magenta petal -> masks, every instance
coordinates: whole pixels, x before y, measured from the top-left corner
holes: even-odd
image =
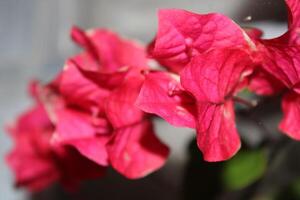
[[[288,8],[289,16],[289,29],[291,29],[296,28],[300,26],[300,4],[299,0],[285,0],[286,3]]]
[[[285,0],[287,6],[288,12],[288,30],[285,34],[278,38],[274,39],[276,42],[288,44],[292,46],[296,45],[300,45],[299,29],[300,27],[300,4],[299,0]]]
[[[300,2],[297,0],[286,0],[289,16],[288,23],[289,21],[288,31],[280,37],[268,40],[261,40],[262,45],[261,51],[264,58],[263,67],[267,71],[281,81],[286,87],[291,88],[300,81],[300,60],[299,56],[300,50],[299,44],[300,44],[299,34],[300,22]]]
[[[143,82],[143,77],[139,76],[133,76],[127,78],[124,83],[114,90],[111,94],[107,100],[106,107],[106,114],[113,127],[116,128],[129,125],[140,122],[144,116],[144,112],[142,111],[134,104],[139,93]]]
[[[134,125],[121,128],[116,130],[112,139],[109,143],[107,147],[111,164],[117,171],[128,178],[134,179],[141,178],[158,169],[164,164],[167,157],[169,153],[168,147],[159,141],[159,139],[155,135],[151,124],[148,120]]]
[[[168,10],[160,10],[159,15],[159,26],[157,35],[152,53],[155,58],[172,71],[178,72],[189,62],[191,58],[199,54],[215,48],[238,47],[249,47],[248,43],[252,43],[242,29],[229,18],[220,14],[207,14],[203,15],[197,14],[183,10],[175,9],[170,9]]]
[[[223,102],[227,98],[233,95],[241,82],[246,75],[248,75],[252,67],[252,63],[247,53],[243,51],[235,49],[220,49],[218,50],[213,50],[195,57],[187,67],[182,71],[181,76],[181,80],[182,86],[196,98],[200,102],[209,102],[218,104]]]
[[[282,106],[283,113],[284,115],[282,120],[280,123],[279,127],[281,131],[290,137],[297,140],[300,140],[300,122],[299,124],[300,117],[300,96],[297,94],[292,92],[287,94],[283,97]]]
[[[300,48],[297,46],[290,46],[284,45],[286,46],[276,45],[279,43],[271,43],[271,41],[268,41],[268,43],[264,43],[266,48],[263,53],[264,57],[263,68],[267,71],[272,75],[274,76],[289,88],[293,87],[299,80],[300,82],[300,56],[299,58]]]
[[[87,79],[71,61],[66,63],[64,71],[62,73],[59,87],[61,95],[64,97],[66,102],[71,105],[75,105],[80,107],[84,109],[89,109],[93,106],[96,107],[103,108],[103,100],[108,96],[110,92],[106,89],[100,87],[93,82]]]
[[[6,160],[9,166],[15,174],[15,181],[17,186],[24,186],[33,191],[38,191],[43,189],[51,184],[59,178],[59,172],[56,167],[56,166],[51,157],[52,151],[49,140],[53,131],[53,127],[43,107],[39,104],[21,115],[13,126],[8,127],[8,130],[14,142],[14,149],[7,155]]]
[[[108,122],[104,119],[93,118],[88,114],[81,112],[76,112],[75,110],[67,109],[63,109],[56,111],[57,122],[56,123],[56,129],[52,139],[53,144],[57,144],[70,145],[76,148],[81,154],[99,164],[104,166],[108,165],[106,148],[105,146],[110,137],[109,133],[110,129]]]
[[[180,85],[179,78],[177,75],[164,72],[156,72],[147,74],[138,98],[136,104],[139,108],[146,112],[156,114],[163,118],[171,124],[177,126],[183,126],[193,128],[195,128],[195,118],[194,120],[196,109],[195,104],[195,100],[186,92],[183,89]]]
[[[212,162],[221,161],[226,160],[230,158],[239,150],[240,146],[240,141],[235,124],[235,117],[233,105],[233,101],[228,101],[223,104],[219,105],[215,105],[207,103],[199,103],[198,107],[199,119],[197,129],[197,143],[204,156],[204,160]]]
[[[56,111],[56,115],[57,121],[55,125],[56,125],[56,130],[54,138],[57,142],[63,142],[76,139],[87,138],[93,137],[97,134],[97,130],[95,126],[93,124],[93,118],[88,114],[82,112],[78,112],[70,109],[61,109]],[[109,130],[108,123],[104,121],[103,123],[102,132],[105,133]]]
[[[245,28],[243,28],[243,29],[248,36],[252,39],[254,40],[258,40],[262,37],[263,33],[263,31],[257,28],[247,27]]]
[[[274,95],[280,92],[284,89],[284,85],[276,78],[264,70],[263,69],[259,69],[253,73],[250,78],[248,88],[252,91],[259,95],[266,95],[266,96],[270,95]]]
[[[247,53],[241,50],[227,49],[221,49],[217,50],[213,50],[193,58],[190,64],[181,71],[181,80],[182,86],[196,98],[197,103],[197,143],[204,156],[204,159],[208,161],[222,161],[230,158],[237,152],[240,147],[240,140],[235,125],[235,118],[233,104],[231,99],[236,91],[243,82],[243,78],[251,72],[252,63]]]
[[[143,46],[142,46],[136,42],[120,38],[118,35],[108,30],[102,29],[95,29],[87,31],[83,31],[78,28],[73,28],[72,33],[72,37],[76,42],[82,46],[92,55],[99,65],[99,69],[104,72],[113,72],[125,66],[142,67],[146,66],[147,64],[146,52]]]
[[[81,138],[79,139],[66,141],[65,143],[74,147],[85,157],[89,159],[102,166],[108,166],[108,157],[106,147],[106,145],[110,137],[111,136],[105,135],[101,135],[103,136],[98,135],[100,136],[96,136],[89,138]]]

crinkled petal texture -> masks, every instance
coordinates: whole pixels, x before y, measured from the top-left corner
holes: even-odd
[[[297,140],[300,140],[300,122],[299,124],[300,116],[300,95],[293,92],[290,92],[283,97],[282,106],[284,116],[279,126],[280,130],[290,137]]]
[[[178,9],[168,9],[166,10],[160,10],[159,15],[159,26],[158,31],[153,48],[151,51],[153,57],[157,59],[161,64],[165,66],[170,70],[174,72],[178,72],[189,62],[191,58],[199,54],[214,48],[239,47],[248,47],[253,44],[245,32],[236,24],[232,20],[225,16],[220,14],[209,14],[201,15]]]
[[[95,29],[87,31],[82,31],[77,27],[73,27],[71,34],[72,38],[76,42],[88,51],[94,58],[98,63],[100,67],[102,72],[112,72],[116,71],[120,68],[125,66],[142,67],[147,65],[147,58],[146,53],[144,47],[136,42],[120,38],[118,35],[108,30],[102,29]]]
[[[63,71],[60,76],[59,85],[59,92],[65,100],[70,105],[74,105],[86,110],[93,111],[90,109],[97,109],[99,113],[103,108],[103,101],[111,92],[104,87],[101,87],[89,79],[85,77],[73,62],[68,61],[65,66]]]
[[[198,120],[199,120],[197,128],[197,143],[199,147],[203,153],[205,160],[212,162],[226,160],[230,158],[239,150],[240,146],[240,140],[237,131],[235,123],[235,117],[233,105],[233,101],[227,101],[223,104],[218,105],[207,103],[198,103],[198,111],[199,115]]]
[[[263,51],[264,59],[262,66],[267,71],[283,83],[287,88],[291,88],[300,81],[300,56],[299,58],[300,52],[300,46],[292,46],[282,45],[280,44],[276,45],[276,43],[271,44],[269,40],[268,42],[265,42],[265,46]]]
[[[113,91],[107,101],[106,113],[109,120],[114,128],[113,138],[110,141],[107,147],[110,163],[118,172],[129,178],[141,178],[161,167],[164,163],[168,155],[169,150],[155,135],[150,121],[147,115],[134,104],[138,95],[144,79],[141,75],[127,77],[123,84]]]
[[[232,97],[238,88],[239,84],[242,82],[243,78],[250,73],[253,67],[253,64],[248,54],[244,51],[240,49],[216,49],[205,53],[198,56],[194,58],[188,66],[182,71],[181,76],[181,83],[183,87],[195,97],[197,101],[202,102],[208,102],[218,104],[223,103],[225,99]]]
[[[207,52],[194,58],[191,62],[181,73],[181,82],[183,87],[195,97],[198,115],[197,122],[197,142],[200,149],[204,155],[204,159],[208,161],[220,161],[228,159],[236,153],[240,147],[240,142],[235,125],[235,118],[232,99],[234,94],[243,80],[244,74],[248,74],[250,69],[252,68],[252,62],[247,53],[238,49],[219,49]]]
[[[282,36],[278,38],[274,39],[275,40],[279,40],[277,41],[282,42],[296,45],[300,45],[299,29],[300,25],[300,4],[299,0],[285,0],[287,6],[288,12],[288,31]]]
[[[300,22],[300,2],[297,0],[286,0],[289,15],[288,24],[288,31],[283,35],[277,38],[268,40],[260,40],[261,45],[259,49],[263,55],[264,58],[263,63],[263,68],[278,79],[289,88],[293,87],[293,86],[299,82],[300,72],[300,60],[299,56],[300,52],[299,34]]]
[[[194,98],[185,91],[180,85],[179,76],[166,72],[156,72],[147,74],[138,98],[136,104],[139,108],[148,113],[156,114],[164,119],[171,124],[175,126],[182,126],[186,127],[195,128],[195,121],[196,109],[195,102]]]
[[[106,114],[109,120],[114,128],[118,128],[136,123],[138,123],[144,119],[145,113],[137,107],[134,104],[138,95],[144,79],[139,75],[127,77],[125,81],[119,87],[112,91],[111,95],[108,97],[106,105]]]
[[[66,144],[71,145],[77,149],[81,154],[102,166],[108,166],[108,157],[107,152],[105,146],[110,138],[110,127],[108,123],[105,119],[97,118],[93,118],[89,115],[82,112],[77,112],[74,110],[63,108],[65,109],[59,109],[54,112],[57,118],[55,133],[53,136],[53,142],[60,144]]]
[[[155,135],[150,121],[145,120],[143,121],[123,128],[115,129],[114,136],[107,146],[110,160],[111,164],[118,172],[131,179],[140,178],[145,176],[161,167],[164,163],[169,153],[168,147],[159,141],[159,140]]]

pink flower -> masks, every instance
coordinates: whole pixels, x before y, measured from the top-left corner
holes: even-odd
[[[187,66],[182,71],[180,77],[180,84],[176,75],[161,72],[148,75],[137,100],[137,105],[145,111],[157,114],[165,119],[172,124],[178,126],[185,126],[197,129],[197,142],[200,149],[204,155],[204,159],[208,161],[219,161],[228,159],[236,153],[240,146],[240,142],[235,125],[235,117],[233,105],[234,94],[240,89],[240,86],[243,82],[243,78],[251,72],[253,65],[252,61],[247,53],[239,49],[215,49],[195,56]]]
[[[263,59],[261,63],[262,67],[252,79],[250,83],[250,89],[261,95],[271,95],[275,93],[282,92],[286,89],[287,91],[283,98],[282,107],[284,115],[279,127],[282,132],[295,139],[300,140],[300,134],[298,122],[300,120],[299,109],[299,104],[300,68],[300,41],[299,37],[300,21],[300,2],[297,0],[286,0],[289,15],[288,24],[288,31],[280,37],[266,40],[258,38],[253,38]]]
[[[102,175],[104,171],[104,168],[98,166],[94,163],[83,157],[75,150],[71,147],[65,146],[51,145],[51,139],[53,135],[54,126],[49,119],[44,107],[39,102],[36,105],[25,112],[19,117],[15,124],[8,127],[8,131],[14,142],[14,147],[7,156],[7,162],[15,174],[16,186],[26,187],[32,191],[40,191],[54,182],[59,181],[68,189],[75,189],[81,180],[98,177]],[[35,98],[39,98],[36,95]]]
[[[141,72],[147,68],[147,60],[144,48],[131,41],[121,39],[115,34],[109,31],[100,29],[92,31],[85,32],[75,27],[72,31],[72,37],[81,45],[85,48],[85,51],[73,57],[68,60],[55,85],[49,91],[45,90],[43,94],[48,113],[52,116],[52,120],[55,125],[55,133],[52,140],[58,143],[73,145],[81,154],[102,166],[106,166],[110,165],[123,175],[129,178],[138,178],[143,177],[161,167],[164,163],[169,152],[167,147],[155,136],[149,116],[134,105],[136,99],[139,93],[144,77]]]
[[[205,160],[212,161],[227,160],[238,150],[240,143],[235,126],[233,104],[234,94],[241,88],[247,86],[258,94],[263,95],[271,95],[281,92],[287,87],[290,91],[287,97],[283,97],[283,104],[284,118],[280,125],[281,130],[295,139],[300,139],[300,134],[298,124],[300,113],[298,108],[299,79],[298,75],[300,63],[299,56],[299,0],[286,0],[289,11],[289,30],[281,37],[269,40],[260,39],[262,32],[254,28],[242,29],[227,17],[217,14],[200,15],[181,10],[163,10],[159,12],[159,26],[156,38],[149,46],[149,50],[152,56],[171,72],[180,73],[181,85],[175,75],[166,72],[150,73],[147,77],[137,101],[137,105],[146,112],[154,113],[160,116],[170,123],[177,126],[184,126],[197,129],[197,140],[199,148],[203,152]]]
[[[233,47],[236,48],[248,48],[253,45],[250,39],[240,27],[229,18],[223,15],[215,13],[202,15],[189,12],[184,10],[174,9],[169,9],[165,10],[160,10],[158,15],[159,19],[158,33],[152,45],[151,43],[150,51],[151,55],[160,62],[163,66],[176,73],[180,72],[184,66],[188,64],[192,57],[196,56],[212,49],[229,48]]]

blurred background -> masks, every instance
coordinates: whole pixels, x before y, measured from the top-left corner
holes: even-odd
[[[0,0],[0,119],[1,126],[12,121],[17,114],[31,103],[26,93],[26,83],[33,78],[37,78],[46,81],[51,79],[62,67],[65,59],[79,51],[69,39],[69,31],[72,25],[77,25],[83,28],[106,27],[115,31],[126,37],[136,39],[146,43],[152,39],[157,29],[157,10],[161,8],[181,8],[200,13],[219,12],[227,15],[242,25],[260,27],[265,33],[264,37],[269,38],[283,34],[286,29],[286,12],[283,0],[220,0],[216,1],[204,0],[88,0]],[[203,164],[201,160],[201,155],[199,151],[194,152],[195,146],[192,141],[194,134],[192,130],[173,128],[164,122],[157,120],[156,127],[161,139],[171,147],[172,151],[169,161],[163,169],[141,180],[133,181],[126,180],[119,175],[109,171],[108,175],[102,180],[87,183],[77,195],[69,195],[63,192],[58,186],[54,186],[45,192],[31,196],[22,190],[16,190],[13,186],[13,176],[4,162],[4,156],[12,145],[2,127],[0,137],[0,199],[7,200],[32,199],[122,199],[173,199],[211,199],[204,194],[217,193],[219,186],[212,181],[214,177],[210,176],[202,176],[198,172],[202,170],[205,174],[217,174],[219,166]],[[255,132],[260,132],[254,125],[243,125],[243,117],[241,117],[240,126],[253,135],[249,140],[258,142],[261,138],[255,136]],[[215,189],[210,192],[210,186]],[[196,156],[196,160],[190,156]],[[274,107],[278,106],[275,101]],[[190,181],[197,178],[195,182]]]

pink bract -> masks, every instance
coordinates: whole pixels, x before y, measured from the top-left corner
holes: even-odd
[[[203,53],[212,49],[236,47],[247,48],[252,45],[251,41],[241,28],[229,18],[223,15],[215,13],[201,15],[178,9],[168,9],[164,10],[160,10],[158,15],[159,19],[159,26],[157,35],[150,51],[152,56],[156,59],[169,70],[177,73],[181,71],[188,62],[195,56]]]

